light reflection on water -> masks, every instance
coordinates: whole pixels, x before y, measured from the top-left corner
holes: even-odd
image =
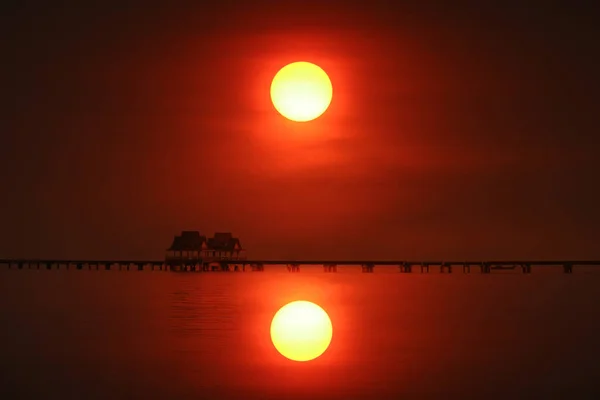
[[[0,307],[0,373],[2,398],[50,398],[97,399],[154,398],[184,399],[227,398],[262,399],[273,398],[427,398],[533,398],[587,398],[592,392],[600,393],[600,370],[596,368],[600,350],[600,273],[580,271],[572,275],[546,270],[527,275],[516,273],[491,274],[401,274],[389,269],[366,275],[351,269],[328,275],[315,268],[294,275],[274,267],[262,273],[216,273],[184,274],[157,272],[0,270],[2,303]],[[269,327],[272,316],[285,303],[300,299],[312,301],[322,306],[332,318],[334,329],[332,344],[322,357],[307,363],[295,363],[280,356],[270,342]]]

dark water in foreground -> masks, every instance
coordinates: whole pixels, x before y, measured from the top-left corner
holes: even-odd
[[[182,274],[158,272],[0,270],[0,398],[5,399],[287,399],[480,398],[596,398],[600,393],[600,272],[563,274],[558,271],[483,275],[400,274],[394,271],[365,274],[351,270],[326,275],[319,270],[290,274],[277,268],[260,273]],[[335,329],[332,344],[322,357],[309,363],[295,363],[280,356],[270,342],[269,326],[272,316],[284,303],[300,299],[315,301],[329,313]]]

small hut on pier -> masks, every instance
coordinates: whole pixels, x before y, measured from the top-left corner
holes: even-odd
[[[228,232],[216,232],[213,237],[207,237],[201,234],[197,231],[183,231],[181,235],[175,236],[171,245],[166,252],[165,262],[172,267],[177,266],[199,265],[205,267],[212,263],[217,263],[223,260],[238,260],[242,261],[246,259],[246,250],[242,248],[240,240]]]

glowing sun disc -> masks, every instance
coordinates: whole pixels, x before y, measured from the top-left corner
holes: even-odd
[[[295,62],[285,66],[279,70],[273,79],[270,90],[271,99],[275,108],[281,115],[293,121],[304,122],[316,119],[324,113],[331,103],[333,91],[331,82],[327,74],[323,69],[316,65],[308,62]]]
[[[327,313],[319,306],[309,301],[294,301],[282,307],[273,318],[270,329],[271,339],[276,349],[285,357],[294,361],[307,361],[315,359],[325,352],[329,346],[332,338],[332,323]]]

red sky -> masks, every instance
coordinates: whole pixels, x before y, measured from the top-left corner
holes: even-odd
[[[223,2],[203,8],[73,6],[66,9],[16,6],[6,14],[10,61],[5,82],[0,165],[0,225],[0,257],[85,257],[161,258],[173,235],[183,230],[232,231],[253,257],[330,258],[597,258],[600,220],[598,180],[598,74],[597,27],[588,9],[533,9],[510,5],[464,8],[403,6],[399,7],[333,2],[326,7],[257,4],[243,9]],[[270,80],[281,66],[298,59],[317,63],[330,74],[335,92],[331,107],[319,120],[300,124],[284,120],[272,107],[269,97]]]

